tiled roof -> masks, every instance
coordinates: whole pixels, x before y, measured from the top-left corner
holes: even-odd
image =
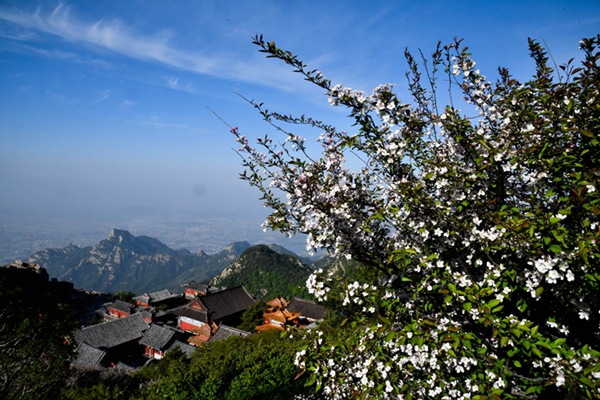
[[[164,290],[147,294],[146,293],[140,296],[133,297],[133,300],[138,301],[145,303],[150,304],[162,301],[173,298],[181,297],[181,294],[172,294],[168,289],[164,289]]]
[[[205,311],[201,311],[191,308],[187,306],[183,306],[168,310],[167,313],[170,314],[187,317],[201,322],[208,323],[207,313]]]
[[[186,343],[184,343],[178,340],[175,340],[169,347],[166,351],[166,353],[176,348],[178,348],[189,358],[191,357],[194,352],[196,348],[196,347],[190,345]]]
[[[324,315],[327,310],[324,306],[319,305],[312,301],[296,297],[289,302],[287,309],[288,311],[299,313],[303,316],[308,318],[318,320],[322,319]]]
[[[210,338],[209,342],[213,342],[225,339],[232,336],[247,336],[251,333],[231,327],[225,325],[221,325],[215,334]]]
[[[207,292],[209,285],[198,282],[192,281],[187,284],[182,284],[181,286],[185,288],[189,288],[198,291],[203,292]]]
[[[287,306],[289,302],[284,298],[280,296],[274,299],[267,302],[266,303],[269,307],[279,309],[285,309]]]
[[[147,330],[149,326],[140,314],[136,314],[100,324],[87,327],[80,330],[75,333],[75,342],[78,346],[85,342],[93,347],[100,348],[111,348],[130,341],[136,340],[142,337],[143,332]]]
[[[131,313],[132,310],[135,306],[132,304],[118,299],[114,301],[115,302],[105,304],[106,307],[115,309],[121,311]]]
[[[101,363],[106,354],[106,351],[91,346],[84,342],[80,344],[77,348],[75,352],[76,353],[73,362],[74,365],[89,366],[97,365]]]
[[[197,299],[194,299],[191,303],[187,304],[187,307],[193,309],[199,310],[200,311],[206,311],[206,307]]]
[[[152,308],[144,308],[139,311],[138,311],[143,317],[148,318],[152,320],[156,312],[156,310]]]
[[[255,327],[255,330],[259,332],[260,332],[273,329],[280,330],[282,331],[285,330],[283,326],[278,325],[274,324],[262,324],[264,325],[259,325]]]
[[[211,328],[207,323],[201,326],[192,330],[195,336],[192,336],[187,339],[190,344],[197,346],[201,345],[209,340],[211,336]]]
[[[209,310],[211,319],[217,321],[221,319],[245,310],[250,306],[256,302],[253,299],[243,286],[240,286],[209,294],[199,299],[205,306]]]
[[[120,368],[120,369],[133,371],[139,368],[140,367],[133,366],[135,365],[128,364],[122,361],[118,361],[114,368]]]
[[[156,350],[163,351],[169,346],[174,339],[175,333],[173,330],[168,329],[154,323],[144,334],[139,343],[143,345],[151,348]]]
[[[299,313],[294,313],[287,310],[276,310],[278,311],[270,312],[271,313],[265,312],[263,315],[265,319],[269,318],[267,319],[278,321],[284,324],[295,319],[300,317],[302,315]]]
[[[191,331],[194,335],[199,336],[206,337],[207,341],[209,337],[210,338],[212,332],[211,327],[211,326],[207,324],[202,325],[191,330]]]

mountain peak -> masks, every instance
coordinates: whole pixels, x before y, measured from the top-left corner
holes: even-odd
[[[111,232],[108,237],[108,240],[114,239],[118,239],[119,243],[129,240],[133,239],[134,237],[131,233],[126,230],[122,230],[113,228]]]
[[[238,241],[240,242],[235,242],[225,247],[224,251],[232,253],[241,253],[251,247],[250,243],[246,241]]]

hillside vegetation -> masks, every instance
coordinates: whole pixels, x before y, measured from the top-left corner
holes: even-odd
[[[264,245],[258,245],[245,250],[239,258],[228,267],[219,275],[210,280],[210,285],[218,287],[232,287],[242,285],[252,294],[258,297],[269,299],[280,295],[289,298],[293,296],[311,298],[305,286],[306,280],[313,270],[295,256],[288,254],[281,254]]]

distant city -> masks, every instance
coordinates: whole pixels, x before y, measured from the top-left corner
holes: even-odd
[[[62,248],[70,243],[81,247],[92,246],[107,238],[113,228],[127,230],[136,236],[144,235],[158,239],[173,249],[184,248],[194,253],[201,250],[209,254],[218,252],[231,243],[238,241],[247,241],[252,244],[263,243],[267,244],[276,243],[284,246],[302,256],[306,256],[304,236],[289,238],[276,232],[263,232],[260,220],[253,221],[249,220],[243,221],[224,218],[190,218],[185,216],[159,217],[140,217],[118,221],[103,221],[97,222],[81,219],[53,218],[46,219],[32,218],[27,220],[0,214],[0,263],[4,264],[29,257],[32,253],[47,248]]]

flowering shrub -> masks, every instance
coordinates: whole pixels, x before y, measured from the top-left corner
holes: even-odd
[[[308,289],[321,301],[334,294],[348,318],[336,335],[321,331],[314,335],[314,343],[296,355],[296,363],[319,392],[331,398],[405,398],[476,399],[572,397],[600,398],[599,282],[600,148],[600,97],[600,36],[579,42],[585,60],[577,68],[572,60],[553,71],[543,48],[532,40],[528,45],[536,66],[534,78],[522,84],[501,68],[497,83],[488,82],[459,39],[446,46],[438,45],[429,61],[420,66],[407,50],[408,84],[412,99],[405,103],[394,93],[392,84],[379,85],[370,95],[332,83],[316,70],[310,70],[295,56],[256,36],[255,41],[268,56],[285,61],[312,83],[324,89],[331,105],[347,107],[357,129],[352,134],[304,116],[298,118],[271,112],[252,102],[264,118],[287,136],[284,143],[276,143],[268,137],[260,138],[255,149],[237,127],[230,130],[237,137],[246,170],[241,177],[260,189],[266,206],[273,210],[265,226],[289,234],[306,233],[308,250],[324,249],[361,262],[364,267],[379,272],[371,282],[341,282],[318,270],[308,281]],[[321,131],[322,154],[310,155],[304,138],[283,129],[281,123],[307,124]],[[437,102],[438,75],[449,81],[450,104],[444,107]],[[347,169],[345,160],[351,156],[363,161],[362,169]]]

